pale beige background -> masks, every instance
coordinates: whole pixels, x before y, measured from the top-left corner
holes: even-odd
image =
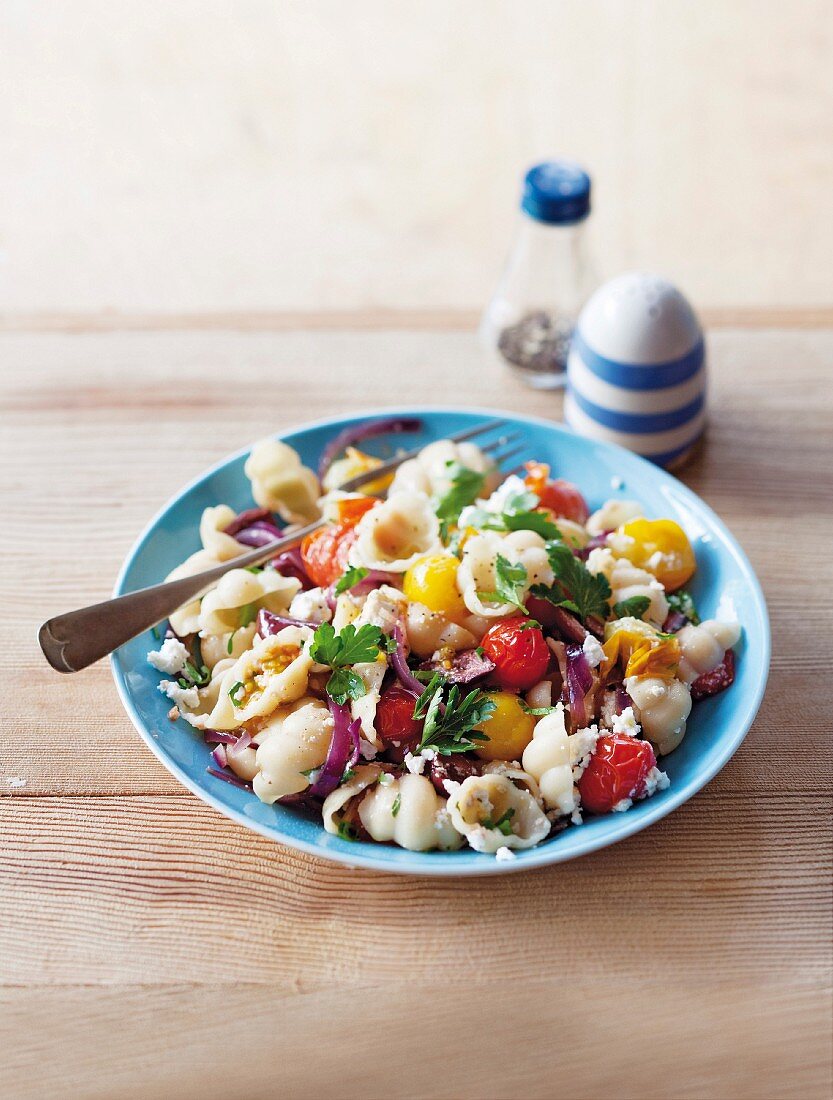
[[[534,158],[567,153],[586,163],[596,182],[595,240],[604,273],[640,265],[671,274],[702,308],[833,307],[833,4],[828,0],[449,0],[227,0],[5,0],[0,15],[0,313],[180,312],[432,307],[478,309],[490,290],[509,241],[521,170]]]

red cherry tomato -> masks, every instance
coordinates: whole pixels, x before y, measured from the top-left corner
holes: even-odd
[[[500,621],[486,632],[481,643],[485,653],[496,665],[494,676],[501,688],[512,691],[526,690],[540,681],[546,673],[550,659],[550,652],[541,630],[523,616]]]
[[[349,498],[339,502],[339,521],[309,535],[302,541],[301,555],[309,577],[317,587],[325,587],[336,582],[344,573],[347,567],[347,559],[351,548],[357,537],[355,527],[364,514],[379,503],[377,498]]]
[[[524,480],[529,490],[538,496],[542,507],[550,510],[558,517],[562,517],[583,525],[589,517],[589,509],[583,496],[577,487],[572,483],[563,479],[549,479],[549,465],[542,463],[530,462],[526,464],[527,474]]]
[[[423,721],[414,719],[413,714],[416,698],[399,684],[395,683],[384,691],[377,705],[375,721],[375,728],[378,735],[384,742],[397,744],[412,743],[420,738],[423,730]]]
[[[609,813],[619,801],[638,797],[644,793],[647,775],[656,764],[656,757],[650,743],[625,734],[607,734],[600,738],[589,764],[578,783],[583,808],[597,814]]]

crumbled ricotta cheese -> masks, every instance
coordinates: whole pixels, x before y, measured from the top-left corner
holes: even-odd
[[[575,808],[571,815],[571,823],[574,825],[579,825],[583,824],[583,817],[580,808]]]
[[[153,650],[148,653],[147,660],[157,670],[174,676],[179,674],[184,669],[186,661],[190,660],[190,654],[186,646],[176,638],[166,638],[159,650]]]
[[[392,785],[394,781],[394,777],[391,773],[383,772],[379,775],[378,782],[380,786],[385,787]]]
[[[665,555],[660,551],[656,551],[646,560],[645,567],[650,571],[654,571],[662,566]]]
[[[506,846],[500,846],[495,853],[495,859],[498,861],[511,861],[517,858],[516,853]]]
[[[319,623],[329,622],[332,618],[333,613],[328,603],[323,589],[319,587],[297,593],[292,600],[289,610],[289,616],[296,619]]]
[[[670,780],[667,774],[655,766],[649,772],[646,778],[645,790],[642,796],[646,798],[651,796],[658,791],[667,789],[670,785]]]
[[[631,808],[633,801],[631,798],[626,798],[621,800],[612,806],[612,812],[624,812]]]
[[[363,738],[360,738],[359,748],[361,757],[366,760],[374,760],[377,754],[377,750],[375,746]]]
[[[448,779],[443,779],[442,785],[449,797],[453,797],[461,785],[461,784],[455,781]]]
[[[443,807],[436,811],[434,824],[434,828],[441,831],[451,824],[451,818],[450,814],[446,808]]]
[[[477,851],[483,852],[487,851],[488,843],[488,833],[483,825],[477,825],[467,833],[466,838],[470,846]]]
[[[582,650],[591,668],[595,668],[601,664],[605,658],[604,650],[601,644],[592,634],[588,633],[584,640]]]
[[[182,688],[179,684],[174,681],[162,680],[158,686],[158,690],[164,694],[170,699],[179,707],[184,707],[194,709],[200,704],[198,688],[194,686],[187,688]]]
[[[613,734],[623,734],[635,737],[639,734],[641,728],[635,717],[633,709],[631,706],[624,708],[621,714],[615,715],[613,719],[612,730]]]
[[[568,736],[568,744],[570,751],[570,759],[572,770],[572,775],[574,782],[578,782],[589,763],[600,735],[599,727],[595,724],[590,727],[578,730],[575,734]]]

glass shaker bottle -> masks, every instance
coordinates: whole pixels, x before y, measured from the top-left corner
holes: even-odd
[[[521,216],[514,245],[496,291],[483,316],[480,328],[480,340],[532,388],[550,389],[564,386],[570,342],[577,314],[597,283],[588,255],[584,229],[590,206],[591,179],[577,163],[557,159],[533,166],[525,175],[521,206]]]

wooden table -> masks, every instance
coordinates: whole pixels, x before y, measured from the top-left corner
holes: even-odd
[[[774,652],[769,688],[757,722],[735,758],[699,796],[647,832],[578,861],[500,880],[434,881],[349,870],[294,853],[232,823],[181,788],[145,748],[122,711],[106,663],[70,678],[50,671],[35,645],[36,625],[50,614],[105,597],[135,534],[174,489],[231,450],[308,418],[394,404],[483,405],[559,418],[560,397],[534,394],[481,361],[473,339],[450,318],[346,319],[267,318],[10,323],[0,338],[2,553],[0,807],[1,1093],[9,1097],[558,1097],[562,1098],[829,1097],[831,1089],[831,526],[833,446],[833,328],[720,327],[709,334],[713,378],[708,446],[682,477],[720,513],[745,547],[764,585],[772,617]]]

